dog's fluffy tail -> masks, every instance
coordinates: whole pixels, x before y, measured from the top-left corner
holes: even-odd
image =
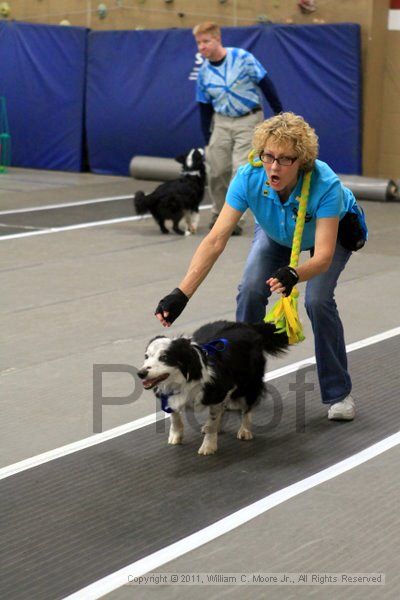
[[[142,215],[148,212],[149,211],[148,202],[146,196],[143,191],[137,191],[135,194],[134,199],[134,203],[137,215]]]
[[[264,345],[264,350],[269,354],[275,356],[279,355],[283,353],[287,350],[289,343],[288,338],[286,333],[278,333],[276,328],[274,324],[264,322],[251,325],[262,337]]]

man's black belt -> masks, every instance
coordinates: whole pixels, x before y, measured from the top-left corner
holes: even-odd
[[[256,106],[247,113],[244,115],[240,115],[243,116],[247,116],[247,115],[256,113],[262,111],[262,110],[261,106]]]
[[[237,115],[236,117],[230,117],[233,118],[240,118],[248,116],[248,115],[257,113],[263,110],[261,106],[257,106],[253,108],[248,112],[241,115]],[[229,116],[227,115],[221,115],[224,116]]]

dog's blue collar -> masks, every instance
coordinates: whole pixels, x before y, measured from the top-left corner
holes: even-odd
[[[205,344],[201,344],[200,347],[208,354],[206,355],[215,356],[217,352],[221,352],[225,350],[227,348],[229,341],[225,338],[219,338],[217,339]]]
[[[219,338],[208,343],[200,345],[201,349],[209,356],[215,356],[217,352],[221,352],[225,350],[230,342],[225,338]],[[173,393],[167,394],[160,393],[158,396],[161,402],[161,407],[163,411],[169,414],[175,412],[168,404],[170,396],[174,395],[174,391]]]

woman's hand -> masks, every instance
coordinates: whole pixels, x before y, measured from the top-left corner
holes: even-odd
[[[272,277],[268,279],[266,283],[270,286],[271,292],[282,293],[285,297],[289,296],[293,288],[299,280],[299,275],[295,269],[289,266],[286,266],[279,269],[274,273]]]
[[[189,299],[179,288],[175,288],[172,292],[160,300],[155,311],[155,314],[164,327],[170,327],[171,325],[184,309]]]

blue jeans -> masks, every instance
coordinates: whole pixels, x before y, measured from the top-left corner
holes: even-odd
[[[322,402],[329,405],[342,400],[351,392],[352,383],[348,370],[343,328],[334,297],[334,291],[339,277],[351,255],[351,251],[344,249],[338,242],[331,265],[327,272],[321,273],[307,282],[305,297],[305,308],[312,325],[314,336],[315,352]],[[253,242],[246,263],[242,280],[238,288],[236,320],[251,323],[263,321],[271,292],[266,280],[279,268],[289,264],[291,249],[277,243],[267,236],[260,226],[256,224]]]

